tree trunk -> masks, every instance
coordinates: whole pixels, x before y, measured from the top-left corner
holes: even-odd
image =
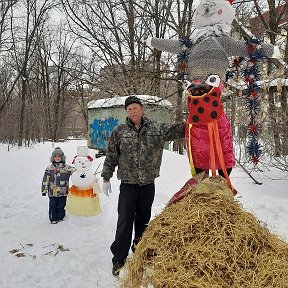
[[[287,98],[288,92],[288,90],[286,86],[285,85],[282,89],[281,95],[280,98],[281,96],[280,102],[281,100],[282,118],[281,124],[282,128],[282,154],[283,156],[287,156],[288,154],[288,107],[287,102],[288,96]]]
[[[153,76],[151,88],[152,90],[152,95],[156,95],[157,96],[161,95],[160,89],[160,85],[161,71],[160,72],[161,66],[161,51],[155,50],[154,48],[154,57],[155,65],[154,63],[155,70]]]
[[[183,90],[182,85],[179,81],[178,83],[178,87],[177,102],[175,117],[175,122],[179,122],[183,121]],[[173,151],[175,151],[182,155],[183,155],[184,145],[185,142],[184,139],[178,139],[173,141]]]
[[[60,84],[58,83],[59,86],[58,86],[56,98],[54,105],[54,115],[53,124],[54,122],[53,128],[52,141],[55,142],[58,140],[58,136],[59,122],[59,110],[60,106],[61,94]]]
[[[282,136],[283,134],[282,143],[282,155],[287,157],[288,153],[288,109],[287,105],[288,99],[288,91],[287,86],[283,86],[282,89],[280,98],[282,113],[282,128],[283,126],[282,132],[283,130]],[[285,62],[287,63],[288,59],[288,27],[286,30],[286,40],[284,58]],[[287,79],[288,77],[288,70],[286,69],[284,74],[284,78]]]
[[[279,157],[281,154],[281,144],[279,131],[278,126],[276,113],[275,108],[275,104],[274,93],[269,91],[269,96],[268,100],[269,106],[269,114],[271,122],[271,131],[273,136],[274,144],[274,155],[275,157]]]
[[[22,74],[22,78],[21,85],[22,83],[21,100],[21,105],[19,122],[19,126],[18,141],[18,146],[22,146],[23,145],[24,131],[25,112],[26,97],[27,91],[27,84],[26,73],[24,73]]]

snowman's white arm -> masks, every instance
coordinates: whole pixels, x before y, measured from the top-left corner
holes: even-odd
[[[97,174],[103,172],[101,171],[97,172],[99,167],[100,167],[101,163],[100,162],[96,169],[94,174],[96,175]],[[97,178],[96,177],[96,179],[97,179]]]
[[[183,50],[183,46],[179,40],[164,39],[156,38],[150,38],[146,39],[146,45],[157,49],[163,51],[170,52],[168,53],[178,54],[182,52]]]

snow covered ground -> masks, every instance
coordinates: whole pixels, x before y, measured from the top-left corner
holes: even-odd
[[[115,177],[111,180],[113,193],[107,198],[102,192],[100,200],[103,212],[98,216],[87,218],[68,215],[63,222],[56,225],[51,225],[48,218],[48,197],[41,197],[41,183],[44,171],[49,162],[50,155],[55,147],[60,146],[64,151],[67,157],[67,163],[71,164],[77,150],[77,146],[87,145],[85,140],[73,140],[63,143],[53,143],[49,142],[37,144],[30,148],[19,149],[15,147],[8,150],[6,145],[0,145],[0,237],[0,288],[67,288],[118,287],[117,281],[111,274],[112,265],[111,260],[110,244],[114,239],[117,216],[117,206],[119,182]],[[241,202],[246,210],[254,213],[269,230],[288,242],[288,175],[272,169],[268,172],[253,175],[264,184],[257,185],[239,168],[235,168],[231,175],[232,184],[238,191],[237,199]],[[164,151],[160,178],[156,182],[156,195],[153,207],[153,215],[159,214],[171,196],[181,188],[190,177],[187,157],[179,155],[170,151]],[[104,157],[93,160],[93,170],[100,165],[98,170],[101,171]],[[94,156],[95,152],[90,149],[90,155]]]

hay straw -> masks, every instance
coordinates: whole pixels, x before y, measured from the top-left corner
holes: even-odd
[[[128,260],[125,266],[125,274],[120,286],[127,288],[147,287],[210,288],[229,288],[233,287],[238,288],[246,287],[253,288],[260,287],[264,288],[272,287],[283,288],[288,287],[288,245],[273,235],[259,224],[258,220],[251,214],[244,211],[239,203],[235,201],[223,178],[219,177],[211,177],[204,180],[194,188],[193,192],[178,202],[164,209],[161,214],[154,218],[150,223],[132,258]]]

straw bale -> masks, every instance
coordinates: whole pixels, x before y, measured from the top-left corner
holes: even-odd
[[[127,288],[147,287],[164,288],[176,287],[181,288],[227,288],[258,287],[265,288],[272,287],[283,288],[288,287],[288,244],[282,241],[259,224],[258,220],[250,213],[245,212],[240,204],[234,198],[224,178],[218,176],[205,179],[195,186],[192,192],[174,204],[165,207],[163,211],[150,222],[133,256],[125,263],[125,273],[120,286]]]

